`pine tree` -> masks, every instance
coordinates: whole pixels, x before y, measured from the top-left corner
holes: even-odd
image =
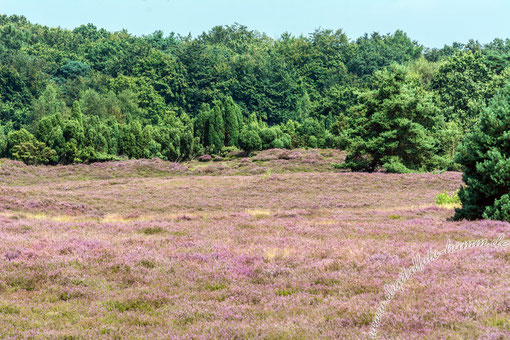
[[[504,89],[495,96],[488,107],[480,114],[479,119],[471,133],[467,135],[460,146],[456,161],[464,166],[463,177],[465,184],[460,190],[459,194],[462,204],[462,208],[456,210],[455,219],[476,219],[483,218],[510,221],[510,81]]]
[[[407,172],[411,170],[428,170],[438,166],[443,166],[444,159],[437,155],[438,148],[435,136],[442,126],[442,122],[440,112],[433,100],[432,95],[421,86],[418,79],[409,73],[405,66],[393,65],[390,69],[375,73],[375,90],[364,93],[360,99],[360,104],[355,110],[359,113],[351,123],[351,127],[347,132],[349,142],[348,153],[345,166],[355,171],[374,171],[381,167],[391,172]]]

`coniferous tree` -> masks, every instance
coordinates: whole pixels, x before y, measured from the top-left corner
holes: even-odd
[[[478,219],[483,218],[510,221],[510,93],[510,81],[503,90],[495,96],[488,108],[482,112],[477,123],[470,134],[466,136],[461,145],[456,159],[463,167],[463,178],[465,186],[461,187],[459,194],[462,204],[462,208],[456,210],[455,219]]]
[[[7,137],[5,133],[4,129],[0,124],[0,157],[4,157],[7,149]]]
[[[83,115],[81,110],[81,106],[79,102],[74,100],[71,112],[71,118],[83,125]]]
[[[215,153],[219,152],[224,145],[225,135],[225,130],[224,123],[223,119],[222,106],[220,102],[216,101],[214,105],[210,114],[209,121],[209,140],[210,144],[213,148],[213,152]]]
[[[241,113],[239,108],[234,102],[231,97],[228,97],[224,103],[225,113],[225,118],[224,122],[225,128],[225,145],[230,146],[237,146],[239,137],[241,121]]]
[[[424,170],[431,169],[441,164],[444,160],[435,153],[438,149],[434,135],[441,127],[442,118],[439,110],[435,104],[431,95],[420,86],[419,80],[411,75],[405,67],[394,64],[390,69],[375,73],[375,90],[366,92],[360,99],[361,104],[357,107],[358,115],[353,121],[351,127],[346,133],[349,140],[348,153],[345,166],[355,171],[374,171],[380,167],[384,167],[387,171],[404,172],[411,170]]]

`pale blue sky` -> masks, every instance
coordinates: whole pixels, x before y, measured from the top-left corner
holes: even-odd
[[[465,42],[471,38],[486,43],[497,37],[510,38],[510,0],[504,0],[240,0],[0,0],[0,13],[25,15],[32,22],[52,26],[71,28],[87,23],[115,31],[124,28],[135,34],[147,34],[159,30],[184,34],[191,33],[196,35],[217,25],[225,25],[237,22],[275,37],[286,31],[296,35],[309,33],[320,27],[333,29],[342,28],[351,39],[375,31],[386,33],[401,29],[407,32],[411,38],[429,47],[441,47],[454,41]]]

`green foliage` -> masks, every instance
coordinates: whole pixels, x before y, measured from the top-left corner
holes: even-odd
[[[505,194],[495,201],[493,205],[486,208],[484,212],[483,217],[487,219],[501,220],[504,221],[510,221],[510,194]]]
[[[456,159],[463,167],[463,179],[466,185],[460,189],[459,196],[462,203],[462,208],[456,210],[455,219],[475,219],[484,218],[510,221],[509,211],[510,169],[510,81],[503,90],[495,96],[488,107],[480,114],[479,119],[472,132],[466,136],[461,145]]]
[[[374,84],[376,89],[364,93],[357,108],[358,114],[353,120],[351,127],[346,133],[349,140],[348,153],[345,165],[355,171],[375,171],[381,166],[385,167],[390,171],[425,170],[432,169],[438,165],[439,161],[437,153],[438,149],[434,136],[441,128],[441,116],[431,94],[424,90],[417,78],[409,73],[405,67],[395,65],[387,70],[376,73]]]
[[[274,148],[279,148],[281,149],[286,148],[284,141],[283,141],[280,139],[276,139],[271,143],[271,147]]]
[[[57,159],[57,155],[55,151],[47,147],[45,143],[36,141],[34,142],[23,142],[20,144],[15,145],[12,149],[12,155],[14,159],[22,161],[26,164],[31,165],[42,164],[55,163]]]
[[[138,121],[134,121],[129,124],[122,126],[120,133],[120,142],[121,146],[120,152],[130,158],[143,158],[144,155],[145,143],[142,133],[142,129],[141,125]]]
[[[212,109],[209,114],[210,116],[208,121],[209,125],[208,131],[209,133],[208,139],[214,153],[219,152],[224,145],[225,135],[225,128],[223,118],[223,108],[220,102],[216,101]]]
[[[219,155],[222,157],[226,157],[231,153],[239,152],[240,150],[238,147],[234,146],[226,146],[221,149]]]
[[[55,85],[51,84],[46,87],[46,88],[39,98],[38,98],[33,102],[32,111],[30,119],[32,124],[35,125],[44,117],[49,115],[60,114],[64,113],[65,109],[65,105],[64,101],[59,98],[60,96],[58,88]]]
[[[382,166],[386,172],[391,173],[408,173],[412,172],[411,170],[406,167],[398,156],[394,156],[392,157],[388,157],[385,162]]]
[[[230,146],[234,146],[238,145],[239,138],[240,128],[242,124],[242,117],[240,109],[234,102],[231,97],[228,97],[224,103],[224,116],[225,138],[225,145]]]
[[[20,145],[25,142],[34,144],[38,141],[37,140],[32,134],[25,129],[23,128],[24,129],[14,131],[10,131],[7,136],[7,144],[8,156],[13,154],[12,153],[12,149],[17,146]]]
[[[485,63],[480,53],[464,52],[458,52],[452,57],[444,61],[440,66],[431,83],[432,88],[436,90],[440,97],[444,109],[446,119],[457,121],[466,129],[470,128],[474,122],[478,114],[485,106],[494,93],[494,88],[491,82],[493,77],[492,73]]]
[[[393,35],[389,34],[384,36],[374,32],[371,36],[366,35],[358,39],[356,46],[357,50],[353,57],[348,64],[349,70],[362,78],[366,78],[375,72],[394,63],[402,64],[420,58],[422,47],[412,40],[402,31],[396,31]]]
[[[69,78],[84,77],[88,75],[91,70],[90,66],[84,62],[72,60],[68,59],[64,65],[59,69],[58,74],[64,78]]]
[[[247,128],[244,128],[241,133],[240,136],[240,147],[249,154],[253,151],[262,149],[262,140],[256,130],[251,129]]]
[[[302,136],[305,141],[305,146],[314,148],[321,147],[321,148],[326,147],[327,132],[323,124],[314,118],[306,118],[303,122],[297,129],[298,133]]]
[[[457,192],[451,194],[451,195],[445,191],[441,193],[438,193],[435,197],[435,203],[440,206],[443,205],[456,205],[461,203],[460,199]]]
[[[476,121],[481,110],[510,77],[510,49],[508,41],[497,39],[484,46],[472,41],[465,45],[456,43],[441,49],[425,49],[401,31],[385,35],[376,33],[352,40],[341,30],[317,30],[309,35],[297,37],[287,33],[275,39],[241,25],[218,26],[196,37],[171,34],[165,36],[159,31],[147,36],[137,37],[124,31],[110,32],[90,24],[70,30],[35,25],[18,16],[0,16],[0,127],[0,156],[24,158],[27,162],[68,163],[101,161],[123,157],[138,158],[142,157],[176,161],[192,159],[204,153],[224,154],[226,149],[251,151],[269,148],[348,148],[347,166],[354,170],[373,171],[381,167],[390,173],[439,169],[460,170],[454,161],[458,144]]]
[[[7,146],[7,137],[5,133],[5,129],[0,124],[0,157],[2,157],[6,156]]]
[[[272,147],[273,143],[277,138],[277,133],[274,128],[264,128],[259,131],[259,135],[262,142],[262,147],[263,149],[267,149]]]

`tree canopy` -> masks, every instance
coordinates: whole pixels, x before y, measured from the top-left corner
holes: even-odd
[[[158,31],[146,36],[134,36],[125,31],[111,32],[89,24],[69,30],[32,24],[25,17],[0,15],[0,157],[16,158],[30,164],[47,164],[103,161],[122,158],[160,158],[173,161],[188,160],[203,154],[225,154],[227,150],[243,149],[248,152],[269,148],[347,148],[347,166],[353,170],[374,171],[380,169],[400,172],[458,168],[453,162],[459,140],[470,133],[487,104],[510,77],[510,40],[497,39],[485,46],[473,40],[465,44],[455,43],[440,49],[425,48],[401,30],[390,34],[371,33],[352,40],[341,30],[317,30],[308,35],[294,36],[286,32],[276,39],[242,25],[218,26],[196,37]]]

